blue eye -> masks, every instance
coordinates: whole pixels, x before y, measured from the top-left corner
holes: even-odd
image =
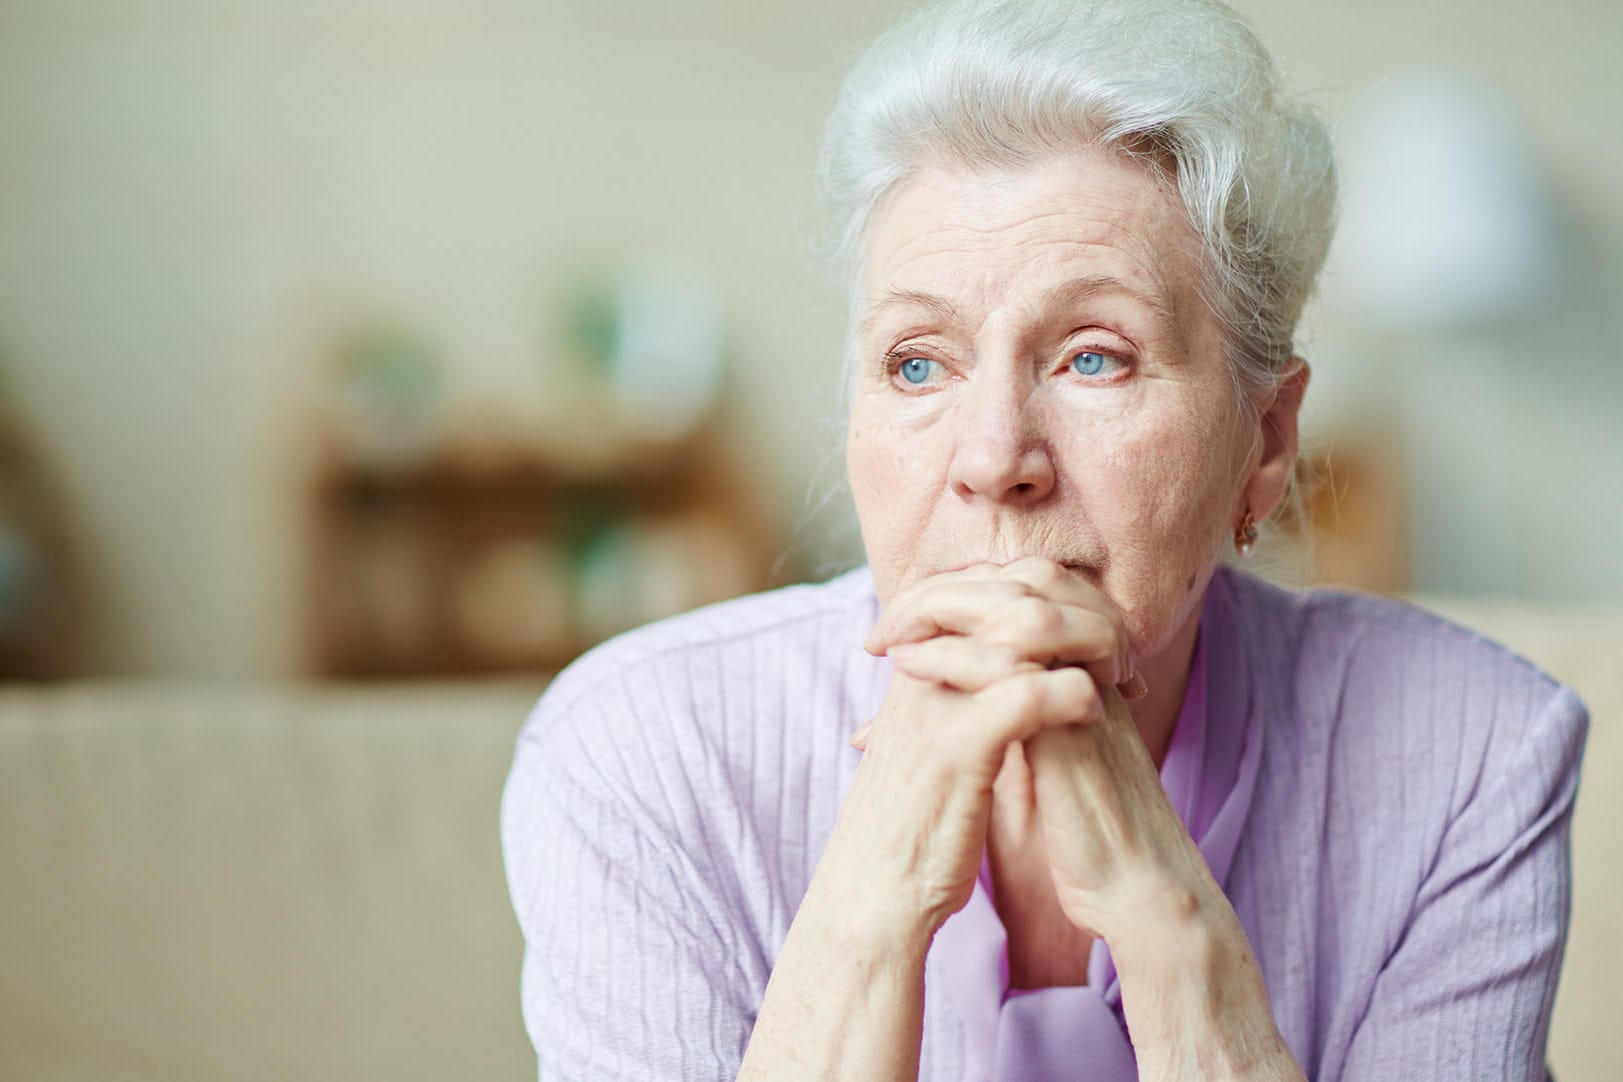
[[[913,357],[902,361],[896,369],[905,381],[914,385],[922,385],[930,378],[933,369],[941,367],[938,362],[920,357]]]
[[[1089,376],[1098,374],[1105,369],[1107,364],[1120,365],[1119,361],[1105,354],[1091,351],[1081,351],[1072,358],[1072,369],[1080,375]]]

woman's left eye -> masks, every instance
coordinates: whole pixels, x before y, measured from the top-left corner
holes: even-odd
[[[1104,353],[1084,350],[1074,355],[1071,361],[1071,369],[1082,376],[1094,376],[1107,371],[1115,371],[1123,366],[1123,361]]]

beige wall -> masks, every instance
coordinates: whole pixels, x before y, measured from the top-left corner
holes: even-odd
[[[286,672],[297,664],[300,550],[293,526],[302,405],[337,332],[368,315],[406,314],[444,346],[470,403],[540,393],[551,298],[580,261],[675,247],[710,267],[732,309],[738,432],[781,516],[795,517],[817,466],[827,461],[840,307],[809,254],[817,229],[813,175],[816,137],[844,61],[900,5],[847,0],[810,6],[722,0],[627,4],[302,0],[273,4],[195,0],[7,0],[0,8],[0,335],[8,360],[6,388],[60,477],[103,592],[99,650],[105,670],[229,675]],[[1525,5],[1269,2],[1244,3],[1300,88],[1314,90],[1334,120],[1385,70],[1439,59],[1494,77],[1529,121],[1604,281],[1623,281],[1623,141],[1616,115],[1623,98],[1623,6],[1597,0]],[[1623,426],[1605,424],[1601,461],[1623,463]],[[1533,423],[1570,434],[1558,417]]]

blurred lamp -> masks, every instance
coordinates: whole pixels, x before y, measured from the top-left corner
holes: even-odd
[[[1442,592],[1518,592],[1528,565],[1524,494],[1507,469],[1481,470],[1469,465],[1502,458],[1505,438],[1526,420],[1516,404],[1526,386],[1527,367],[1514,365],[1514,345],[1535,325],[1560,283],[1563,256],[1555,211],[1512,113],[1489,86],[1441,71],[1389,76],[1369,96],[1343,147],[1343,211],[1331,281],[1366,348],[1353,372],[1378,384],[1400,427],[1401,484],[1407,495],[1408,541],[1414,588]]]
[[[1530,311],[1554,292],[1561,268],[1560,243],[1554,212],[1510,114],[1491,89],[1463,76],[1430,71],[1390,76],[1371,93],[1343,148],[1343,207],[1336,263],[1340,286],[1359,315],[1391,329],[1429,329],[1500,324]]]

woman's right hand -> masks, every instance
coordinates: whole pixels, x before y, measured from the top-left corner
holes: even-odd
[[[818,886],[841,896],[841,908],[879,935],[933,934],[950,915],[968,903],[978,873],[991,814],[993,786],[1010,744],[1052,726],[1076,723],[1098,709],[1098,692],[1086,671],[1072,667],[1049,669],[1031,661],[1012,674],[973,693],[896,672],[882,706],[864,736],[865,755],[817,872]]]

